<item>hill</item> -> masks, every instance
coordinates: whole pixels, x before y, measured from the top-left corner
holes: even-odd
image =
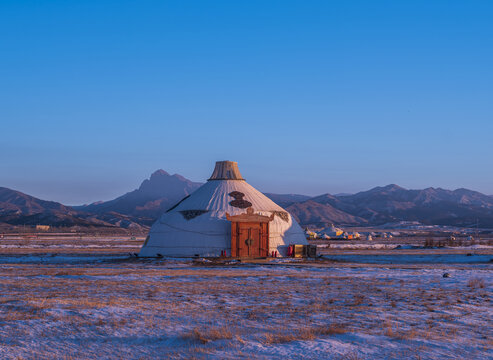
[[[377,187],[370,190],[351,195],[339,196],[334,196],[327,194],[312,198],[311,201],[331,206],[346,213],[365,220],[368,224],[375,225],[400,221],[418,221],[424,224],[447,225],[468,227],[478,223],[480,227],[493,227],[493,199],[489,196],[468,189],[447,190],[439,188],[429,188],[421,190],[408,190],[393,184],[383,187]]]
[[[163,170],[157,170],[147,179],[142,182],[139,188],[110,201],[93,203],[93,204],[76,207],[76,209],[89,213],[102,214],[112,212],[127,215],[142,223],[150,225],[164,212],[184,197],[190,194],[203,184],[191,181],[178,174],[171,175]]]
[[[94,214],[85,213],[81,212],[57,202],[42,200],[18,191],[10,189],[4,187],[0,187],[0,223],[11,225],[37,225],[41,224],[45,225],[69,227],[75,226],[86,227],[105,227],[132,228],[141,229],[140,225],[134,222],[125,215],[113,213],[109,213],[102,216],[94,216]]]
[[[421,190],[409,190],[392,184],[383,187],[379,187],[353,194],[341,194],[337,195],[325,194],[313,197],[296,194],[281,194],[265,193],[268,197],[286,209],[304,226],[324,227],[330,224],[363,226],[368,225],[372,226],[405,221],[415,221],[428,225],[447,225],[463,227],[479,226],[485,228],[493,228],[493,197],[466,189],[449,190],[438,188],[429,188]],[[0,222],[15,225],[29,225],[44,224],[58,226],[110,226],[122,228],[149,226],[164,212],[180,200],[200,187],[201,183],[193,182],[177,174],[171,175],[163,170],[158,170],[140,184],[139,188],[109,201],[74,207],[70,207],[56,202],[39,199],[15,190],[0,187]]]

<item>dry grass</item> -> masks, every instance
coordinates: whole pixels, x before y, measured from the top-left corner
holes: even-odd
[[[314,330],[317,335],[328,336],[342,334],[349,332],[349,328],[344,324],[329,324],[331,325],[320,327],[319,327]]]
[[[239,355],[244,342],[258,341],[267,346],[335,337],[342,341],[344,333],[357,333],[389,337],[390,341],[405,342],[412,339],[431,339],[435,341],[452,342],[465,338],[478,349],[490,347],[488,319],[480,315],[491,304],[492,296],[484,276],[462,281],[453,286],[442,286],[441,272],[433,281],[423,280],[418,270],[409,269],[405,282],[395,278],[377,276],[380,272],[373,269],[352,270],[351,276],[344,272],[337,274],[331,271],[265,268],[260,271],[254,268],[169,268],[157,263],[128,264],[105,263],[88,265],[12,264],[0,267],[0,339],[30,339],[34,347],[58,339],[75,339],[82,347],[66,354],[74,358],[84,357],[83,350],[105,346],[111,349],[124,347],[126,338],[138,338],[130,347],[150,352],[148,344],[158,344],[165,339],[176,337],[189,341],[193,352],[187,348],[176,350],[176,358],[201,357],[216,347],[224,347]],[[148,357],[174,357],[157,351]],[[50,358],[47,350],[36,348],[42,354],[48,354],[38,358]],[[348,353],[346,359],[357,358],[358,353]],[[22,353],[24,358],[32,358],[27,351]],[[454,316],[442,312],[453,309]],[[455,317],[465,320],[457,323],[453,322]],[[474,356],[480,359],[483,352]]]
[[[475,278],[471,278],[467,283],[467,286],[472,289],[484,289],[485,287],[485,283],[484,279],[476,277]]]
[[[285,328],[283,327],[274,329],[274,332],[264,334],[262,341],[265,344],[280,344],[295,341],[309,341],[324,336],[330,336],[347,333],[350,330],[343,324],[332,324],[325,326],[309,326],[294,328]]]
[[[364,303],[365,299],[365,296],[361,294],[355,294],[354,297],[354,301],[353,305],[356,306],[358,306]]]
[[[203,344],[213,341],[222,340],[228,340],[233,339],[233,334],[231,330],[225,327],[200,328],[197,327],[191,331],[182,336],[187,340],[197,341]]]

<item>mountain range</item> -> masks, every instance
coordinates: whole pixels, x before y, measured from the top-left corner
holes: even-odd
[[[190,194],[203,184],[193,182],[177,174],[171,175],[163,170],[158,170],[152,174],[150,178],[143,181],[139,188],[110,201],[93,203],[93,204],[74,207],[77,210],[88,213],[103,214],[110,212],[124,214],[131,217],[138,223],[150,225],[156,220],[158,216],[164,212],[184,197]]]
[[[351,195],[337,196],[326,194],[314,197],[304,202],[292,204],[287,208],[302,224],[323,226],[329,222],[350,225],[381,225],[387,223],[406,221],[416,221],[428,225],[447,225],[465,227],[477,225],[489,228],[493,227],[493,197],[466,189],[448,190],[437,188],[429,188],[422,190],[408,190],[393,184],[383,187],[377,187],[370,190]]]
[[[79,211],[71,207],[63,205],[57,202],[41,200],[32,196],[13,190],[4,187],[0,187],[0,225],[36,225],[41,224],[45,225],[69,227],[77,226],[81,227],[110,228],[129,228],[142,229],[141,224],[135,222],[127,215],[109,211],[103,214],[97,214]]]
[[[449,225],[463,227],[479,225],[484,228],[493,228],[493,197],[466,189],[448,190],[437,188],[429,188],[421,190],[408,190],[393,184],[353,194],[325,194],[313,197],[296,194],[280,194],[266,193],[272,200],[288,210],[299,222],[302,226],[324,227],[330,224],[345,226],[371,226],[403,221],[416,221],[428,225]],[[203,184],[191,181],[178,174],[171,175],[163,170],[158,170],[141,183],[140,187],[113,200],[72,207],[55,202],[42,200],[8,188],[0,188],[0,224],[17,225],[28,225],[45,224],[55,226],[105,227],[145,229],[155,221],[159,215]]]

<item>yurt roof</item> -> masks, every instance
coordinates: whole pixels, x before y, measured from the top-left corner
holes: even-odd
[[[193,195],[183,200],[175,207],[167,211],[184,211],[199,210],[211,212],[227,212],[231,214],[244,213],[246,208],[251,207],[257,211],[278,211],[282,212],[286,211],[263,194],[244,181],[230,180],[224,180],[222,181],[210,181],[205,184],[194,192]]]

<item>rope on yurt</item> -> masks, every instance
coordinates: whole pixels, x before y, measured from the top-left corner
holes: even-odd
[[[176,227],[166,223],[160,221],[160,223],[169,227],[176,230],[185,232],[198,234],[210,236],[226,236],[230,234],[228,233],[207,233],[205,232],[188,230]],[[275,232],[270,232],[270,236],[273,237],[292,236],[296,234],[286,234],[286,232],[283,233],[279,232],[273,233]],[[153,231],[153,233],[165,233],[167,232],[161,231]]]
[[[194,233],[203,235],[216,236],[224,236],[228,234],[229,233],[209,233],[197,231],[188,230],[173,226],[164,222],[160,221],[159,223],[167,226],[176,230],[182,231],[185,232]],[[153,231],[153,233],[162,233],[164,232],[157,231]]]

